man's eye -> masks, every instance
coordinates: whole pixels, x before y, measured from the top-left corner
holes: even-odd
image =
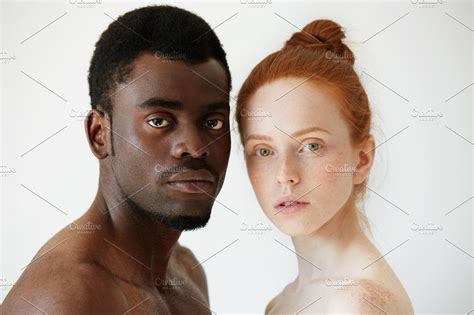
[[[308,143],[310,144],[305,144],[303,148],[303,151],[307,149],[307,150],[315,152],[316,151],[320,150],[322,147],[322,145],[318,143]]]
[[[222,128],[224,124],[222,120],[216,119],[211,119],[213,120],[208,120],[206,121],[206,125],[210,128],[216,130],[218,130]]]
[[[161,118],[154,118],[150,120],[147,123],[153,127],[157,128],[161,128],[166,126],[170,124],[170,122],[165,119]]]
[[[256,155],[259,156],[263,157],[267,156],[271,154],[271,151],[269,149],[265,148],[260,148],[256,150]]]

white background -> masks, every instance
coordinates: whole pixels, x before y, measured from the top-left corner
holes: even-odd
[[[379,147],[365,206],[374,231],[374,241],[402,281],[418,313],[465,314],[473,309],[473,191],[472,187],[473,95],[473,2],[444,1],[434,5],[413,4],[409,1],[395,2],[273,2],[261,7],[235,1],[222,2],[181,2],[177,5],[200,15],[214,28],[227,53],[234,87],[231,94],[235,95],[251,68],[265,56],[281,47],[291,34],[314,19],[329,18],[344,26],[349,44],[357,57],[356,67],[369,96],[374,113],[374,133],[379,144],[388,140]],[[105,0],[90,8],[67,2],[1,2],[1,57],[8,57],[1,63],[1,166],[5,176],[1,177],[1,294],[3,298],[42,244],[63,227],[82,215],[92,201],[97,189],[98,163],[88,148],[81,119],[71,116],[89,110],[87,72],[95,41],[113,19],[128,11],[150,3],[146,1],[116,2]],[[204,229],[184,233],[180,241],[193,250],[200,262],[214,256],[203,264],[208,280],[212,310],[218,313],[262,313],[267,302],[297,275],[296,256],[274,239],[292,248],[291,240],[273,227],[260,210],[247,176],[237,133],[232,132],[233,146],[225,184],[215,205],[210,223]],[[443,115],[430,122],[411,117],[414,109],[420,111],[432,110]],[[273,230],[254,235],[240,229],[243,225],[262,223]],[[432,234],[422,234],[412,230],[413,224],[425,225],[430,223],[443,227]]]

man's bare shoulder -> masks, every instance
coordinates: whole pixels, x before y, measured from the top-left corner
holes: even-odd
[[[91,263],[56,263],[56,267],[52,269],[45,265],[45,260],[27,268],[5,299],[2,310],[6,314],[23,314],[38,311],[48,313],[121,313],[127,311],[128,305],[125,297],[112,276],[104,268],[99,265]]]
[[[190,249],[181,245],[177,243],[172,256],[172,263],[179,276],[190,280],[195,285],[204,293],[205,297],[208,297],[207,278],[204,270],[201,264]]]

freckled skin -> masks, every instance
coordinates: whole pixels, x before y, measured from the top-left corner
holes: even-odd
[[[245,106],[246,112],[241,118],[241,126],[245,158],[249,177],[259,203],[265,214],[280,231],[292,237],[297,255],[299,273],[297,278],[285,287],[282,292],[268,303],[265,313],[276,314],[296,313],[303,309],[303,313],[338,313],[377,314],[385,312],[397,314],[414,314],[410,300],[398,278],[389,265],[365,234],[359,223],[354,207],[353,187],[363,182],[368,176],[374,159],[375,141],[371,136],[361,143],[351,143],[349,126],[340,112],[336,97],[323,85],[310,81],[300,84],[303,79],[290,77],[273,81],[259,88]],[[280,213],[273,207],[279,196],[295,194],[299,200],[310,203],[296,213],[288,214]],[[346,280],[352,285],[338,286],[328,285],[327,279]],[[298,131],[317,126],[327,131],[316,130],[297,135]],[[251,113],[265,113],[264,117],[255,118]],[[367,268],[362,268],[377,259],[376,263]],[[268,138],[255,138],[257,134]]]
[[[127,82],[119,85],[112,96],[113,110],[112,126],[107,115],[99,110],[91,111],[85,122],[85,130],[92,153],[97,157],[100,167],[99,185],[96,197],[89,209],[70,226],[65,227],[41,248],[6,297],[1,311],[6,314],[28,314],[41,311],[51,314],[122,314],[128,311],[132,314],[210,314],[206,277],[202,267],[191,251],[177,243],[182,230],[171,226],[157,219],[169,218],[177,222],[183,217],[188,222],[199,222],[199,227],[207,223],[215,197],[221,189],[225,176],[230,150],[228,91],[227,75],[223,66],[213,58],[193,65],[156,59],[151,53],[142,53],[135,61]],[[209,193],[187,193],[171,189],[165,180],[184,169],[207,169],[215,179]],[[181,110],[155,107],[143,109],[136,106],[151,98],[159,98],[182,103]],[[222,106],[209,108],[208,104],[226,104]],[[164,120],[174,122],[167,126]]]

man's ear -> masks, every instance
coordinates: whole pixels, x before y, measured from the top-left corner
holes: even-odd
[[[90,147],[93,154],[99,159],[105,159],[108,155],[108,130],[110,127],[108,117],[102,110],[92,109],[88,114],[84,121],[84,125],[87,138]]]
[[[373,164],[375,156],[375,141],[374,136],[370,135],[358,145],[356,149],[356,153],[358,157],[357,159],[356,168],[353,177],[353,184],[356,185],[361,184],[369,176],[371,168]]]

